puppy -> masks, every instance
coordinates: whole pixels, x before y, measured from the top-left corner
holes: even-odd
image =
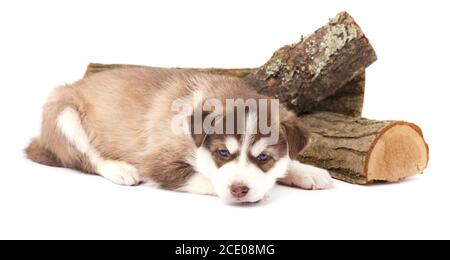
[[[331,178],[327,171],[300,163],[295,159],[308,142],[309,134],[295,115],[279,105],[276,100],[260,95],[239,79],[175,69],[137,68],[124,68],[97,73],[73,84],[57,88],[50,96],[44,107],[41,133],[26,149],[27,158],[44,165],[72,168],[88,173],[97,174],[117,184],[126,185],[136,185],[142,182],[149,182],[166,189],[202,194],[217,195],[227,203],[259,202],[276,182],[305,189],[323,189],[330,186]]]

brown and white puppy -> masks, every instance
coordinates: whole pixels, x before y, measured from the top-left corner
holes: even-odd
[[[157,69],[127,68],[97,73],[73,84],[58,88],[52,93],[44,107],[41,135],[33,140],[26,150],[27,156],[32,160],[46,165],[72,168],[100,175],[115,183],[125,185],[135,185],[141,182],[151,182],[163,188],[194,193],[217,195],[227,202],[259,202],[276,182],[308,189],[323,189],[330,185],[331,179],[327,171],[300,163],[294,160],[307,143],[309,135],[296,116],[282,107],[277,102],[255,92],[240,80],[226,77],[172,69]]]

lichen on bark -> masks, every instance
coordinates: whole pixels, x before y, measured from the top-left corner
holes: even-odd
[[[268,78],[277,75],[280,70],[282,63],[281,59],[275,59],[273,62],[267,65],[266,64],[265,70],[267,77]]]
[[[344,14],[340,13],[334,17],[330,19],[329,25],[327,31],[324,35],[319,45],[313,38],[307,44],[307,53],[311,55],[312,62],[309,68],[314,75],[316,78],[328,63],[331,57],[336,54],[340,50],[350,41],[357,37],[357,29],[351,24],[346,24],[342,23],[342,20],[345,19]]]

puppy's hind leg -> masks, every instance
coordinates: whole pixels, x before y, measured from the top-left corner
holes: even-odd
[[[332,183],[332,179],[328,171],[323,169],[301,163],[295,160],[290,162],[288,169],[288,172],[286,176],[278,181],[281,184],[312,190],[319,189],[325,189],[330,187]]]
[[[124,185],[135,185],[140,182],[140,178],[137,169],[131,164],[121,161],[110,160],[103,158],[95,148],[90,143],[88,136],[82,125],[78,111],[71,107],[65,107],[57,118],[57,126],[63,135],[72,146],[79,152],[85,156],[96,173],[117,184]]]

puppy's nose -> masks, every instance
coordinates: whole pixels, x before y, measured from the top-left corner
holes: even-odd
[[[232,195],[233,196],[237,198],[241,198],[245,196],[246,196],[250,189],[249,187],[241,183],[233,183],[230,188],[230,192]]]

